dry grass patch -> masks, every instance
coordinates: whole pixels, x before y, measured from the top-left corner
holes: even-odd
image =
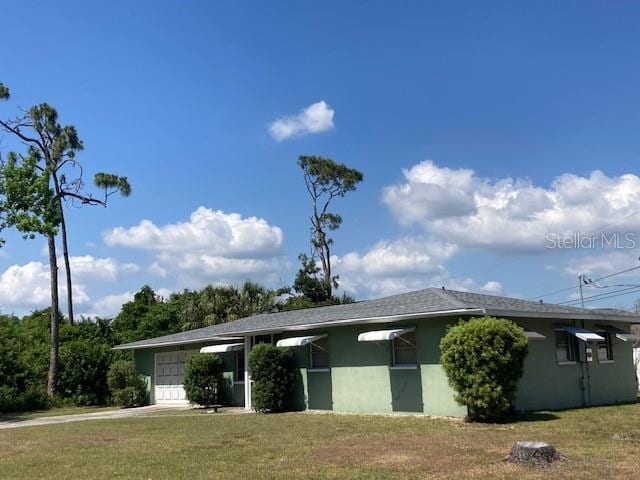
[[[613,440],[614,434],[640,432],[640,404],[562,412],[530,417],[520,422],[501,424],[471,424],[419,417],[290,414],[274,415],[171,415],[82,422],[0,431],[1,479],[121,479],[227,479],[262,478],[285,479],[399,478],[404,480],[426,478],[568,479],[589,478],[637,479],[640,465],[636,438]],[[537,440],[549,442],[570,459],[543,470],[501,462],[516,440]]]

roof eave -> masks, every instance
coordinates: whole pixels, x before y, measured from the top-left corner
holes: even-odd
[[[534,319],[538,318],[559,319],[582,320],[590,320],[611,321],[624,322],[632,324],[640,322],[640,318],[632,316],[598,313],[563,313],[541,312],[531,312],[510,310],[498,309],[486,309],[486,314],[494,316],[521,317]]]
[[[131,345],[133,344],[123,344],[112,347],[112,350],[134,350],[170,346],[183,345],[214,341],[242,340],[242,337],[225,336],[215,335],[217,336],[197,339],[178,341],[172,341],[147,344]]]
[[[219,333],[214,336],[180,341],[173,341],[157,343],[133,345],[129,344],[118,345],[112,348],[112,350],[134,350],[159,347],[184,345],[198,343],[213,341],[218,341],[239,340],[238,336],[261,334],[268,334],[277,332],[292,331],[299,331],[344,325],[372,324],[406,320],[429,317],[440,316],[470,315],[477,314],[485,314],[485,309],[460,309],[384,316],[341,320],[329,322],[314,323],[279,327],[265,328],[230,332],[227,334],[223,333]]]
[[[485,315],[528,318],[534,319],[538,318],[580,320],[618,321],[632,324],[640,322],[640,318],[636,317],[598,313],[583,314],[579,313],[563,313],[531,312],[512,310],[484,308],[463,308],[429,312],[348,319],[326,322],[266,328],[243,330],[226,333],[219,333],[214,336],[180,341],[171,341],[156,343],[144,343],[137,345],[126,344],[115,346],[112,350],[134,350],[172,346],[186,345],[207,342],[241,340],[241,336],[251,335],[310,330],[346,325],[373,324],[440,316],[473,315]]]
[[[405,314],[374,317],[368,317],[327,322],[304,324],[280,327],[276,327],[269,329],[259,329],[240,331],[236,331],[228,335],[243,335],[266,334],[277,332],[292,331],[299,331],[346,325],[370,324],[383,323],[429,317],[440,316],[472,315],[475,314],[485,314],[485,309],[474,308],[472,309],[460,309],[440,311]]]

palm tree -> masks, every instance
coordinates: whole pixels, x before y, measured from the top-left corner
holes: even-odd
[[[279,291],[268,289],[256,283],[247,281],[240,287],[230,285],[220,286],[208,286],[199,291],[185,290],[182,294],[182,305],[178,315],[182,325],[182,330],[189,330],[224,323],[260,313],[266,313],[276,310]]]

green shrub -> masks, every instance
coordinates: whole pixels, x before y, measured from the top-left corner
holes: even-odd
[[[185,369],[184,382],[184,388],[187,399],[192,403],[206,407],[213,405],[229,403],[229,388],[223,376],[224,364],[220,356],[213,354],[195,354],[188,358]]]
[[[249,356],[249,365],[253,382],[252,389],[252,401],[254,410],[261,412],[283,412],[289,407],[290,399],[293,390],[294,374],[294,360],[293,353],[290,349],[277,347],[267,344],[259,344],[252,349]]]
[[[109,389],[111,393],[114,404],[123,407],[132,407],[141,406],[146,403],[147,392],[147,388],[145,380],[136,370],[133,362],[125,361],[116,361],[111,366],[108,372],[107,379]]]
[[[518,383],[522,375],[524,360],[528,352],[528,342],[521,327],[508,320],[485,317],[462,322],[450,328],[440,344],[442,363],[450,384],[455,391],[455,398],[458,403],[467,406],[470,418],[480,420],[494,420],[508,412],[514,406]]]
[[[107,383],[107,376],[111,354],[109,346],[99,339],[80,339],[64,342],[60,348],[60,372],[58,386],[58,395],[68,399],[75,405],[93,405],[106,403],[109,397],[109,389]]]
[[[39,410],[47,410],[50,406],[50,401],[44,390],[36,387],[29,387],[24,391],[19,391],[15,388],[4,385],[0,387],[0,412],[17,412]]]

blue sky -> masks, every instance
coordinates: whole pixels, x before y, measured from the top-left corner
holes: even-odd
[[[299,154],[325,155],[364,171],[365,179],[358,191],[334,206],[346,219],[335,237],[336,264],[346,290],[362,298],[435,285],[529,297],[575,284],[577,272],[597,276],[637,265],[638,249],[545,249],[545,233],[587,232],[614,222],[605,232],[640,232],[640,180],[636,177],[640,144],[640,63],[634,49],[640,42],[640,7],[635,2],[163,2],[58,2],[47,4],[8,2],[3,8],[3,38],[16,40],[2,49],[0,79],[13,90],[11,102],[0,105],[2,117],[43,100],[57,106],[63,122],[76,125],[87,147],[80,157],[89,175],[102,169],[129,176],[135,193],[128,199],[115,198],[109,208],[70,209],[71,253],[77,257],[78,312],[109,315],[145,282],[165,292],[217,282],[238,282],[250,278],[274,286],[291,283],[297,266],[296,253],[308,250],[308,201],[296,160]],[[21,313],[46,303],[46,260],[41,239],[26,242],[8,231],[6,245],[0,253],[0,309]],[[269,133],[274,121],[292,122],[304,109],[323,101],[301,120],[302,133],[278,140]],[[636,297],[632,295],[594,304],[629,306]],[[305,134],[305,120],[320,127]],[[563,301],[575,292],[544,299]]]

